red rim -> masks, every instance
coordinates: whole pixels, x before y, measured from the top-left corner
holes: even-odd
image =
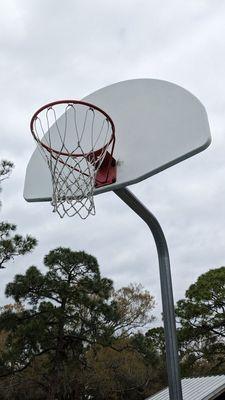
[[[59,155],[67,156],[80,157],[87,157],[90,153],[84,153],[86,154],[78,153],[74,153],[64,152],[58,151],[39,140],[35,133],[34,128],[34,123],[36,120],[40,112],[53,106],[59,104],[79,104],[87,106],[99,112],[104,115],[109,122],[111,126],[112,130],[112,133],[109,142],[104,146],[92,152],[90,152],[95,154],[105,150],[112,142],[112,146],[111,155],[113,154],[115,139],[115,126],[110,116],[103,110],[95,105],[94,105],[90,103],[78,100],[59,100],[57,101],[48,103],[37,110],[33,116],[30,123],[30,129],[33,136],[36,141],[44,147],[47,151],[51,153],[53,152]]]

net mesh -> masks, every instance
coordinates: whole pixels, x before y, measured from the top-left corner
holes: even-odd
[[[82,219],[86,219],[90,215],[95,215],[94,192],[98,173],[107,154],[113,152],[113,126],[106,114],[90,105],[79,102],[74,103],[70,102],[66,102],[49,105],[47,108],[41,109],[32,121],[32,133],[38,143],[38,146],[42,155],[46,161],[51,174],[52,188],[52,201],[53,211],[58,213],[60,217],[79,215]]]

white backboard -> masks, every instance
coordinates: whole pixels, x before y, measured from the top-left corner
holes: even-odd
[[[115,132],[116,138],[114,156],[117,162],[117,179],[115,183],[96,189],[95,194],[131,185],[149,177],[207,148],[211,141],[210,131],[206,112],[204,107],[196,97],[186,90],[174,84],[165,81],[152,79],[136,79],[117,83],[103,88],[82,99],[103,109],[112,119],[115,125]],[[51,176],[45,161],[37,148],[32,155],[27,167],[24,191],[24,198],[28,201],[50,201],[52,196],[52,189]]]

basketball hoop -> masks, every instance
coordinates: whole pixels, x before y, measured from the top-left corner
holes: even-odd
[[[64,215],[73,216],[77,214],[83,219],[95,214],[94,195],[94,189],[106,185],[116,182],[116,162],[113,157],[113,153],[115,142],[115,127],[113,122],[109,115],[98,107],[92,104],[86,102],[74,100],[63,100],[49,103],[38,110],[31,119],[30,128],[33,136],[37,143],[42,155],[46,160],[51,174],[52,186],[52,201],[53,211],[58,213],[62,219]]]

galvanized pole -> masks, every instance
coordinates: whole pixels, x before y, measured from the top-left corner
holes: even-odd
[[[159,262],[161,290],[163,311],[163,316],[165,336],[166,355],[167,369],[169,390],[170,400],[183,400],[180,376],[177,342],[175,317],[173,295],[170,265],[169,254],[166,240],[160,224],[152,213],[126,188],[118,189],[113,192],[121,199],[137,214],[146,222],[152,233],[156,244]]]

